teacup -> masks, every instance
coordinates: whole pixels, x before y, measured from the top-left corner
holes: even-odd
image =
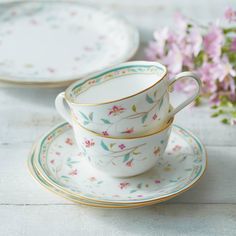
[[[113,177],[127,177],[137,175],[145,172],[155,166],[158,160],[162,155],[166,148],[171,131],[172,123],[172,119],[160,130],[137,137],[123,138],[115,138],[105,137],[89,130],[81,126],[74,120],[73,128],[76,140],[79,147],[86,158],[93,167]]]
[[[191,72],[183,72],[179,74],[172,79],[168,80],[166,67],[156,62],[135,61],[121,64],[94,74],[87,77],[74,83],[66,89],[66,91],[58,95],[55,102],[57,110],[68,122],[72,124],[72,114],[80,125],[101,135],[113,137],[130,137],[140,135],[153,129],[161,129],[164,123],[196,98],[200,92],[201,83],[197,75]],[[169,90],[175,82],[183,78],[187,78],[192,79],[197,82],[196,90],[193,95],[175,108],[169,113],[170,102],[169,99]],[[69,104],[70,110],[64,103],[64,99]]]

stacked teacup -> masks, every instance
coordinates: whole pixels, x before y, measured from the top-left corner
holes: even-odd
[[[167,145],[171,131],[174,115],[191,102],[198,96],[201,85],[199,78],[193,72],[183,72],[169,80],[166,67],[156,62],[133,61],[121,64],[97,73],[76,82],[69,86],[66,91],[58,95],[55,102],[58,111],[73,127],[75,138],[81,151],[91,165],[97,169],[111,176],[118,177],[126,177],[140,174],[154,167],[158,160],[163,154]],[[196,89],[193,95],[175,108],[172,108],[169,98],[169,93],[172,89],[173,84],[181,78],[196,80]],[[66,101],[67,105],[63,102]]]

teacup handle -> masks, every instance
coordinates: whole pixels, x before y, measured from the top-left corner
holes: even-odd
[[[63,92],[59,94],[58,94],[55,100],[55,105],[56,109],[61,116],[70,124],[72,125],[72,121],[70,109],[68,103],[67,103],[65,97],[65,93]],[[67,104],[67,106],[65,105],[65,101]]]
[[[169,81],[169,85],[168,85],[170,93],[172,90],[172,85],[178,81],[184,78],[187,78],[192,79],[196,81],[196,89],[192,96],[191,96],[184,101],[175,108],[169,113],[169,117],[171,118],[172,117],[181,110],[195,100],[199,94],[201,89],[201,81],[198,75],[194,73],[190,72],[186,71],[188,72],[182,72],[177,75],[172,79]]]

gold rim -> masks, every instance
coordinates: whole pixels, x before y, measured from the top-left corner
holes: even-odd
[[[1,83],[8,86],[15,86],[25,88],[58,88],[65,87],[71,84],[74,80],[73,81],[69,81],[55,82],[34,82],[36,83],[31,82],[27,82],[15,81],[5,80],[1,78],[0,79],[0,83]]]
[[[205,168],[203,172],[199,178],[191,185],[187,188],[178,193],[175,194],[171,196],[165,197],[160,199],[152,200],[147,202],[141,203],[135,203],[131,204],[127,203],[120,203],[125,205],[124,206],[110,205],[103,205],[98,201],[94,201],[95,204],[83,202],[83,200],[83,199],[77,196],[77,197],[81,199],[82,201],[73,199],[70,199],[72,198],[68,196],[67,197],[65,192],[60,190],[56,190],[57,188],[53,185],[50,183],[46,182],[51,185],[54,189],[53,190],[50,186],[43,183],[38,178],[34,171],[30,162],[33,152],[35,148],[36,144],[34,144],[31,150],[28,159],[28,163],[27,161],[29,171],[34,180],[39,183],[43,186],[49,191],[54,193],[59,196],[70,201],[84,205],[90,206],[98,208],[111,208],[124,209],[142,207],[151,205],[169,200],[187,191],[198,183],[202,178],[205,174],[206,170],[208,167],[208,155],[205,146],[202,145],[204,148],[206,160]],[[111,204],[113,203],[107,202],[107,204]],[[85,198],[85,200],[91,200],[86,198]],[[97,202],[98,204],[95,203]]]
[[[159,130],[155,132],[151,133],[148,133],[144,135],[137,136],[131,137],[109,136],[105,136],[101,134],[97,133],[82,126],[78,123],[74,117],[74,115],[72,115],[72,119],[73,119],[75,123],[80,129],[85,130],[85,132],[90,133],[91,135],[100,137],[106,139],[111,139],[128,140],[128,139],[130,140],[143,138],[155,135],[156,134],[160,133],[165,130],[169,128],[173,123],[174,119],[174,117],[169,119],[167,123]]]
[[[69,94],[70,92],[73,88],[78,82],[76,82],[71,85],[66,89],[64,94],[65,98],[69,103],[74,104],[81,106],[97,106],[112,103],[122,101],[127,99],[138,95],[150,89],[159,83],[166,77],[167,73],[168,72],[166,67],[163,65],[157,62],[141,61],[131,61],[133,62],[129,62],[123,63],[117,66],[113,66],[98,72],[93,73],[83,79],[86,81],[91,78],[96,76],[100,76],[100,75],[105,73],[109,70],[113,70],[117,68],[118,69],[126,65],[126,66],[131,65],[135,63],[142,63],[150,66],[151,68],[151,65],[155,65],[163,68],[164,70],[164,72],[161,78],[156,82],[150,86],[140,91],[129,96],[114,100],[111,100],[99,103],[80,103],[74,102],[71,98]]]
[[[202,173],[195,182],[193,182],[190,186],[175,194],[161,198],[147,201],[140,203],[132,203],[130,204],[140,205],[146,206],[148,202],[154,204],[160,202],[165,201],[181,194],[193,187],[202,177],[205,173],[208,165],[208,155],[205,147],[199,139],[190,132],[188,130],[188,133],[192,136],[200,143],[203,148],[205,156],[205,167]],[[88,197],[74,195],[74,194],[53,183],[49,180],[43,175],[42,174],[39,168],[38,168],[36,160],[35,159],[33,160],[35,167],[36,171],[37,170],[41,177],[43,179],[52,186],[56,189],[61,192],[83,200],[93,201],[99,203],[103,203],[112,204],[112,202],[108,202],[103,200],[96,200],[92,198],[88,198]],[[129,204],[128,202],[116,202],[114,203],[121,204]],[[37,148],[34,149],[36,149],[35,152],[37,151]],[[59,195],[61,194],[56,193]]]

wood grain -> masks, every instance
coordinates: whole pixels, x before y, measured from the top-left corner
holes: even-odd
[[[186,204],[168,205],[162,204],[155,206],[137,209],[125,210],[121,210],[95,209],[90,207],[80,206],[62,206],[58,205],[50,206],[0,206],[0,211],[2,216],[0,227],[0,231],[4,236],[7,235],[15,236],[22,235],[26,236],[39,235],[62,236],[67,235],[96,236],[131,235],[136,236],[163,235],[167,236],[172,235],[189,235],[200,236],[204,235],[211,236],[234,236],[236,231],[236,205],[206,204]]]

